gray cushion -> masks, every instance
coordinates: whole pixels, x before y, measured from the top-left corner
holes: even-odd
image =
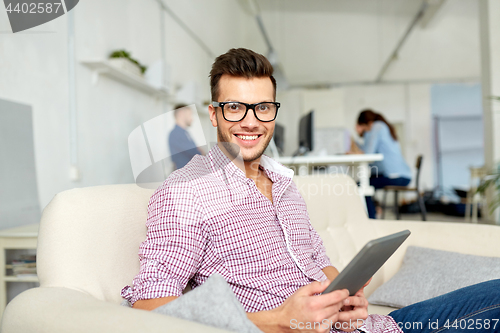
[[[227,283],[222,276],[216,274],[209,277],[204,284],[183,295],[175,300],[153,310],[152,312],[159,313],[197,322],[207,325],[236,332],[251,333],[256,333],[261,332],[248,318],[245,311]]]
[[[408,246],[401,269],[390,280],[374,291],[368,299],[369,303],[400,308],[444,294],[467,286],[486,281],[500,278],[500,258],[477,256],[413,246]]]

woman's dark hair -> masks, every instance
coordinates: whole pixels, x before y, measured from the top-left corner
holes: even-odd
[[[394,128],[381,114],[377,113],[370,109],[365,109],[359,114],[357,123],[360,125],[364,124],[368,124],[375,121],[383,121],[388,127],[390,131],[390,133],[393,139],[397,141],[397,136],[396,132]]]
[[[249,78],[258,77],[270,77],[274,90],[274,98],[276,98],[276,79],[272,76],[273,72],[273,67],[266,57],[248,49],[243,48],[233,49],[228,50],[228,52],[217,57],[214,62],[210,73],[210,81],[212,101],[217,101],[219,94],[219,89],[218,84],[222,75],[227,74],[232,76]]]

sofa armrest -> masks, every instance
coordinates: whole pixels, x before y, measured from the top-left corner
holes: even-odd
[[[215,333],[227,331],[172,317],[147,311],[130,308],[107,302],[101,301],[87,294],[75,290],[58,287],[41,287],[27,290],[16,297],[9,303],[3,315],[0,329],[1,333],[35,333],[39,332],[62,333],[70,332],[75,333],[104,333],[117,332],[122,333],[151,332],[206,332]]]

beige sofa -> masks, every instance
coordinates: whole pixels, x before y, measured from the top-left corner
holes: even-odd
[[[1,332],[9,333],[36,332],[91,332],[98,333],[121,332],[219,332],[220,330],[162,315],[120,306],[120,290],[124,286],[131,283],[139,268],[137,253],[140,242],[145,238],[146,230],[147,203],[153,191],[133,185],[111,185],[71,190],[58,194],[44,210],[40,227],[38,245],[38,273],[41,287],[25,291],[9,303],[2,317]],[[367,295],[394,275],[400,266],[407,245],[415,245],[479,255],[500,256],[500,227],[496,226],[431,222],[387,221],[368,220],[360,199],[355,190],[355,182],[345,176],[304,177],[296,177],[295,181],[306,201],[312,223],[321,236],[332,261],[339,269],[343,268],[356,253],[368,240],[405,229],[410,229],[412,234],[406,242],[376,275],[367,289]],[[391,309],[386,307],[370,306],[370,313],[387,314]]]

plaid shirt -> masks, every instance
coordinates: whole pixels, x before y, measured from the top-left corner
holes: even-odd
[[[293,172],[266,156],[262,155],[260,169],[273,181],[272,192],[273,203],[260,192],[253,181],[226,156],[216,144],[206,156],[195,156],[185,167],[174,172],[154,193],[148,205],[147,236],[139,248],[140,271],[133,281],[133,287],[125,286],[120,294],[132,304],[138,300],[180,295],[188,283],[194,288],[204,283],[210,275],[217,273],[223,276],[247,312],[256,312],[276,308],[299,288],[312,282],[327,279],[321,269],[331,265],[319,236],[310,224],[305,202],[292,180]]]

